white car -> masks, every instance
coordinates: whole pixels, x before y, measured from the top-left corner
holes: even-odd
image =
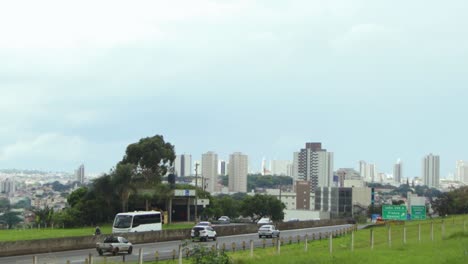
[[[191,231],[191,237],[192,241],[196,241],[194,240],[198,239],[201,241],[206,241],[209,239],[213,239],[211,240],[215,241],[217,237],[217,234],[215,230],[210,226],[205,225],[201,226],[197,225],[198,226],[194,226]]]
[[[211,222],[207,221],[202,221],[198,223],[197,226],[212,226]]]
[[[257,224],[260,225],[268,224],[272,224],[272,222],[270,218],[260,218],[262,219],[258,220]]]
[[[227,216],[221,216],[218,220],[219,223],[224,224],[229,224],[230,222],[230,218]]]
[[[280,231],[273,225],[264,225],[260,227],[258,231],[259,238],[265,237],[269,237],[270,238],[275,237],[279,238],[280,234]]]

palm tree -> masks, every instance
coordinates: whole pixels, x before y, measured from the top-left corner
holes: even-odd
[[[125,164],[119,163],[115,169],[115,170],[111,172],[111,178],[112,186],[114,186],[114,190],[119,197],[122,207],[122,212],[128,212],[128,201],[131,194],[136,192],[136,188],[134,180],[135,172],[135,165],[131,164]]]

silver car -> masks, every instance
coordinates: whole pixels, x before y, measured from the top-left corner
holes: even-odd
[[[270,238],[275,237],[279,238],[280,236],[280,231],[273,225],[264,225],[260,227],[258,231],[259,238],[265,237],[269,237]]]

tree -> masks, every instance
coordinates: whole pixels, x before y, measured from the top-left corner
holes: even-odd
[[[256,221],[263,217],[270,217],[272,221],[279,221],[284,219],[284,210],[286,207],[283,203],[274,196],[269,195],[265,195],[255,194],[254,196],[250,196],[245,198],[242,202],[240,210],[243,216],[249,216],[255,221]]]
[[[7,225],[9,229],[11,229],[18,223],[22,221],[20,217],[19,216],[19,212],[15,212],[9,211],[0,216],[0,222],[5,222]]]
[[[137,175],[142,177],[145,184],[149,184],[160,183],[162,176],[166,175],[169,167],[171,166],[175,159],[174,145],[164,141],[163,136],[159,135],[154,136],[140,139],[139,142],[128,145],[125,155],[121,163],[126,164],[126,163],[135,165],[136,169]]]
[[[54,212],[53,208],[49,208],[47,205],[45,208],[39,209],[33,211],[35,215],[35,220],[36,224],[45,226],[49,226],[52,224]]]
[[[127,212],[128,208],[128,202],[129,198],[132,193],[136,192],[136,188],[134,180],[135,170],[135,165],[131,164],[119,163],[113,172],[111,172],[112,178],[111,182],[114,187],[114,192],[118,195],[120,199],[122,212]]]
[[[431,202],[433,210],[441,216],[444,216],[448,214],[464,214],[468,213],[468,186],[463,186],[463,187],[456,189],[446,193],[442,193],[439,197]]]

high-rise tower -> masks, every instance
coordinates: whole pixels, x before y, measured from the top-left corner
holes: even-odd
[[[424,184],[431,188],[438,188],[439,186],[440,170],[440,159],[438,155],[434,155],[431,153],[423,158],[422,165],[422,174],[424,182]]]
[[[175,160],[174,163],[174,174],[181,177],[187,176],[191,176],[192,174],[192,158],[190,154],[183,154],[181,155],[177,155]]]
[[[210,193],[216,192],[215,191],[215,187],[217,186],[218,172],[218,155],[215,153],[210,151],[202,155],[202,164],[203,188]]]
[[[402,164],[399,158],[394,166],[393,174],[394,182],[398,184],[402,183],[401,182],[402,170]]]
[[[239,152],[234,152],[236,153],[231,154],[229,160],[228,168],[229,182],[229,192],[247,192],[247,184],[248,162],[248,156],[243,154]]]
[[[322,149],[321,143],[314,142],[312,143],[306,143],[306,148],[300,150],[298,157],[298,178],[309,181],[313,191],[317,187],[328,187],[332,186],[333,182],[333,152],[327,152],[326,149]]]

